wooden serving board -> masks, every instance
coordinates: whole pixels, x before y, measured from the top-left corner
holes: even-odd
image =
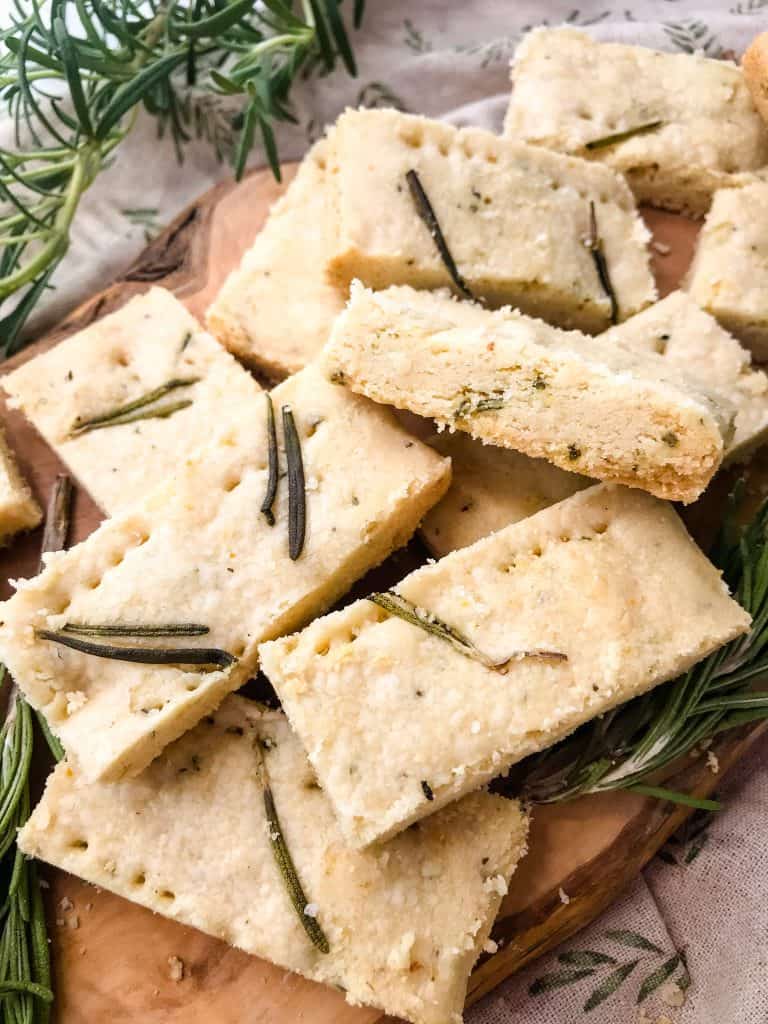
[[[49,919],[55,968],[56,1020],[61,1024],[212,1024],[297,1024],[365,1024],[385,1020],[378,1011],[350,1008],[335,990],[318,986],[57,871],[47,870]],[[493,933],[500,951],[483,959],[470,980],[470,1004],[525,964],[584,926],[605,908],[637,874],[688,815],[686,809],[625,793],[612,793],[534,809],[530,851],[514,877]],[[8,371],[156,283],[173,290],[199,318],[262,224],[270,205],[282,191],[267,171],[257,171],[237,185],[228,182],[214,188],[183,212],[120,279],[79,307],[53,331],[2,368]],[[669,254],[654,252],[655,270],[662,295],[673,289],[688,266],[697,229],[693,221],[649,210],[645,215],[657,241],[672,248]],[[20,414],[10,411],[0,400],[0,414],[23,469],[43,502],[60,467],[58,459]],[[667,784],[700,796],[707,795],[761,734],[763,728],[754,726],[727,734],[713,746],[722,771],[715,777],[703,758],[690,758]],[[0,586],[9,593],[8,579],[36,573],[40,531],[36,531],[1,553]],[[720,479],[686,517],[699,538],[711,532],[728,486],[728,478]],[[78,491],[71,541],[81,540],[94,529],[103,516],[83,490]],[[750,466],[750,483],[755,494],[768,489],[768,458],[762,456]],[[183,980],[171,981],[168,957],[183,960]],[[401,577],[409,567],[400,555],[395,568]],[[411,546],[406,559],[422,557],[416,544]],[[291,179],[296,167],[284,168],[284,183]],[[566,905],[560,898],[561,887],[571,897]]]

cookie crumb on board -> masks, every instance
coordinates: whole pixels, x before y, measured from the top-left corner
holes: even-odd
[[[169,955],[167,959],[169,976],[170,980],[176,982],[180,982],[184,976],[184,962],[177,956],[173,955]]]
[[[558,893],[560,900],[562,904],[567,905],[570,903],[570,897],[565,891],[562,887],[559,887]]]

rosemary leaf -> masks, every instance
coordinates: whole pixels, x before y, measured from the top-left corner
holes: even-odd
[[[69,529],[73,491],[72,480],[67,474],[59,474],[56,478],[49,501],[46,514],[41,549],[39,571],[42,571],[43,565],[42,554],[62,550],[66,545]]]
[[[214,665],[222,669],[231,666],[237,660],[229,652],[216,648],[175,648],[153,647],[129,647],[94,643],[60,631],[39,629],[34,632],[38,638],[64,646],[85,654],[107,659],[144,664],[163,665],[193,664],[200,665]]]
[[[585,144],[585,149],[592,151],[597,150],[615,145],[635,136],[649,133],[657,130],[665,124],[662,120],[655,120],[621,131],[599,138],[590,141]]]
[[[502,395],[473,396],[469,395],[461,401],[454,414],[455,419],[465,419],[472,415],[483,412],[497,410],[503,408],[505,401]]]
[[[292,560],[297,560],[303,551],[306,527],[306,498],[303,462],[300,441],[291,408],[287,405],[282,407],[282,414],[289,493],[289,555]]]
[[[191,623],[170,623],[153,625],[109,624],[94,624],[74,622],[66,622],[61,628],[62,632],[88,636],[133,637],[199,636],[209,633],[209,627],[201,624]]]
[[[618,301],[612,283],[602,243],[598,230],[596,212],[594,201],[590,201],[589,210],[589,234],[587,240],[587,246],[592,256],[600,284],[610,303],[610,322],[615,325],[618,321]]]
[[[275,517],[273,511],[273,505],[277,494],[278,476],[278,450],[273,402],[269,393],[265,391],[265,397],[267,412],[268,477],[265,495],[260,509],[270,527],[275,524]]]
[[[418,215],[425,225],[434,241],[441,259],[457,289],[464,298],[475,301],[476,299],[459,270],[449,248],[431,203],[424,189],[416,170],[412,169],[406,173],[406,180]]]
[[[255,747],[259,761],[259,771],[263,794],[268,836],[273,854],[291,903],[304,930],[313,944],[321,952],[326,954],[331,950],[328,941],[316,917],[306,913],[306,909],[309,904],[297,872],[281,826],[267,772],[265,759],[257,741]]]
[[[199,378],[174,378],[141,396],[125,404],[114,408],[102,414],[86,419],[79,417],[75,420],[70,430],[70,436],[74,437],[92,430],[132,422],[138,419],[167,416],[192,403],[188,400],[161,407],[151,412],[143,412],[136,417],[131,414],[145,409],[172,391],[198,383]]]
[[[461,632],[437,617],[418,608],[401,596],[390,591],[385,593],[375,593],[369,596],[368,600],[382,608],[390,614],[403,620],[448,643],[462,655],[478,662],[488,668],[505,674],[513,663],[531,658],[567,661],[567,655],[558,651],[543,649],[516,651],[502,659],[492,659],[481,651]]]

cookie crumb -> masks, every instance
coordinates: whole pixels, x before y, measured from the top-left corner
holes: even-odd
[[[665,243],[658,241],[654,240],[651,244],[652,248],[659,254],[663,256],[668,256],[671,252],[671,246]]]
[[[167,960],[170,980],[176,982],[180,982],[184,976],[184,962],[178,957],[174,955],[169,955]]]
[[[715,753],[711,749],[707,753],[707,764],[713,774],[718,774],[720,769],[719,761]]]
[[[483,950],[485,953],[492,954],[496,953],[498,950],[498,944],[493,940],[489,938],[485,942],[483,946]]]
[[[565,891],[562,887],[559,887],[558,893],[560,900],[562,904],[567,905],[570,903],[570,897]]]
[[[74,903],[69,897],[65,896],[59,902],[59,909],[64,913],[74,909]]]
[[[78,930],[80,923],[78,914],[71,914],[66,920],[67,927],[71,930]]]

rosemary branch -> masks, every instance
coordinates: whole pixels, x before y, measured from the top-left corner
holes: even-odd
[[[331,72],[340,61],[352,76],[357,70],[339,0],[302,0],[298,14],[287,0],[175,0],[143,0],[41,0],[35,3],[18,1],[9,7],[11,24],[0,32],[0,93],[15,124],[15,148],[0,148],[0,302],[13,296],[15,304],[0,320],[0,354],[9,355],[19,347],[22,327],[50,283],[51,275],[67,251],[72,224],[84,194],[131,131],[140,107],[157,119],[159,132],[169,132],[180,160],[184,145],[194,137],[208,140],[219,158],[229,157],[239,178],[258,135],[276,178],[281,176],[273,126],[279,121],[296,121],[289,107],[289,94],[296,78],[320,71]],[[352,20],[356,28],[363,18],[364,0],[355,0]]]
[[[273,507],[277,492],[278,476],[278,450],[273,402],[269,393],[265,391],[265,398],[267,413],[268,478],[265,494],[260,510],[269,526],[274,526],[275,522]]]
[[[44,909],[36,865],[24,857],[16,846],[16,831],[25,824],[30,812],[29,774],[34,744],[34,717],[30,706],[12,682],[7,711],[0,735],[0,868],[10,881],[0,912],[0,999],[4,1021],[13,1024],[46,1024],[50,1016],[50,1004],[53,1000],[50,961]],[[71,478],[61,474],[55,482],[48,505],[40,555],[64,547],[68,533],[72,491]],[[40,714],[38,720],[51,752],[59,760],[63,755],[63,749]],[[5,666],[0,666],[0,688],[7,677]]]
[[[744,485],[740,482],[729,497],[729,507],[710,557],[723,572],[725,582],[753,620],[750,631],[709,655],[681,677],[623,705],[586,725],[560,744],[525,761],[515,773],[521,781],[512,785],[535,802],[552,802],[572,799],[585,794],[617,789],[628,789],[697,807],[712,808],[713,801],[701,801],[645,782],[697,748],[703,750],[716,735],[738,726],[768,718],[768,501],[764,502],[750,523],[740,529],[735,523]],[[764,688],[755,690],[755,683],[762,683]]]
[[[91,431],[124,424],[147,418],[164,418],[179,410],[192,404],[191,400],[184,400],[163,406],[156,406],[155,403],[166,395],[176,390],[189,387],[199,382],[199,378],[173,378],[135,399],[97,415],[86,419],[78,416],[70,429],[70,438]]]

